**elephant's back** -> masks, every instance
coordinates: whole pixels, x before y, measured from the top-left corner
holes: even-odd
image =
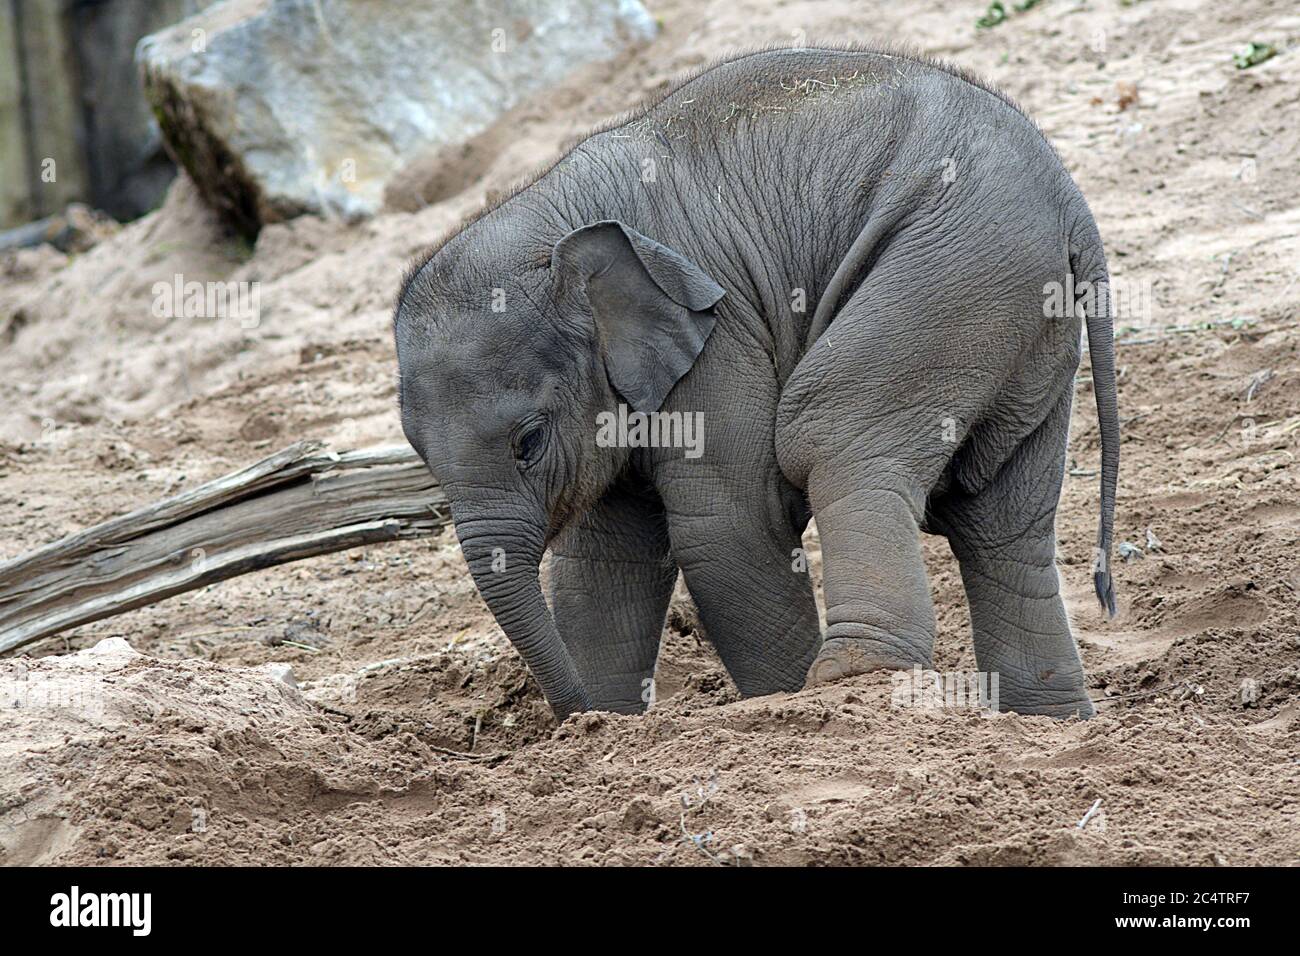
[[[1005,92],[960,67],[910,51],[862,46],[805,48],[774,48],[742,53],[710,65],[679,81],[672,89],[618,125],[619,132],[634,136],[639,128],[676,128],[668,141],[687,140],[692,135],[715,141],[742,132],[754,133],[764,122],[838,124],[859,129],[864,120],[896,116],[912,123],[953,116],[951,108],[959,103],[967,111],[960,119],[999,117],[1009,124],[1042,133]]]
[[[901,181],[911,195],[920,180],[932,180],[924,191],[946,186],[956,174],[978,175],[994,182],[999,176],[1029,190],[1040,183],[1042,195],[1074,191],[1060,159],[1037,125],[1003,92],[963,69],[907,51],[861,47],[768,49],[737,55],[688,77],[653,104],[593,138],[618,157],[630,154],[691,173],[692,186],[706,185],[711,193],[719,179],[745,180],[744,188],[754,198],[787,210],[802,203],[824,204],[836,196],[833,207],[849,222],[869,213],[879,191],[890,194]]]

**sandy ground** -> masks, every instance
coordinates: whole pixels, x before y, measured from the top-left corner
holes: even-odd
[[[656,42],[615,64],[589,69],[461,152],[417,161],[390,193],[391,212],[354,228],[310,219],[267,228],[251,249],[221,235],[182,180],[160,210],[72,259],[47,249],[0,260],[0,557],[7,557],[225,472],[300,438],[327,439],[342,449],[399,440],[388,307],[408,258],[490,195],[535,167],[589,125],[663,89],[673,75],[737,47],[830,39],[905,41],[979,71],[1020,100],[1057,146],[1094,207],[1117,279],[1151,291],[1150,313],[1118,322],[1123,457],[1116,529],[1137,551],[1116,569],[1121,615],[1106,623],[1091,596],[1088,570],[1096,520],[1097,429],[1086,362],[1081,372],[1060,530],[1060,571],[1100,715],[1088,723],[891,705],[891,676],[880,673],[798,694],[740,701],[682,604],[669,620],[652,711],[642,718],[581,715],[556,728],[533,684],[479,601],[451,536],[329,556],[245,577],[47,640],[0,663],[0,860],[9,863],[486,863],[699,864],[1295,863],[1300,855],[1300,565],[1300,387],[1299,14],[1289,2],[1053,0],[978,32],[976,3],[652,1],[664,29]],[[260,281],[261,322],[155,317],[152,285],[175,277]],[[943,540],[925,542],[940,627],[937,667],[974,670],[960,580]],[[1284,53],[1246,72],[1233,69],[1231,52],[1249,40],[1275,43]]]

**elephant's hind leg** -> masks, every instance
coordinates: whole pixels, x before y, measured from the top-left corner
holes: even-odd
[[[921,553],[916,500],[882,485],[868,487],[814,506],[823,553],[823,579],[827,625],[822,649],[807,674],[810,685],[879,669],[931,668],[936,625],[927,577]]]
[[[954,488],[931,505],[932,528],[946,535],[960,565],[971,613],[977,668],[998,678],[999,708],[1025,714],[1089,717],[1095,712],[1084,685],[1084,672],[1061,597],[1055,561],[1055,517],[1062,482],[1071,397],[1068,389],[1042,424],[1016,450],[987,486],[972,496]]]
[[[958,443],[948,434],[951,423],[971,420],[970,404],[981,401],[980,386],[992,392],[994,381],[952,370],[947,336],[917,337],[927,311],[941,306],[923,300],[901,306],[898,295],[876,294],[867,286],[859,291],[800,363],[782,392],[776,437],[780,465],[791,483],[806,490],[821,539],[826,622],[823,646],[807,675],[809,683],[820,683],[871,670],[931,667],[936,622],[920,545],[920,531],[927,495],[943,472]]]

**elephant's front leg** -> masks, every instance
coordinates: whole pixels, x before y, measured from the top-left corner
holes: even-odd
[[[772,359],[748,337],[737,337],[727,347],[704,351],[693,373],[674,393],[675,408],[700,417],[698,456],[692,458],[675,449],[660,450],[654,457],[655,482],[667,509],[672,551],[700,614],[703,629],[741,693],[748,696],[799,690],[822,642],[817,606],[802,547],[802,533],[810,519],[806,499],[782,474],[773,441],[779,387]]]
[[[588,692],[593,709],[638,714],[646,708],[668,603],[678,572],[669,555],[667,530],[662,503],[653,489],[636,486],[630,478],[613,486],[593,509],[566,528],[551,546],[550,597],[558,629]]]
[[[734,482],[719,474],[677,483],[669,506],[673,552],[700,613],[703,628],[742,695],[750,696],[799,690],[821,643],[817,608],[801,545],[801,532],[807,521],[799,494],[782,481],[774,468],[765,475],[768,480]]]

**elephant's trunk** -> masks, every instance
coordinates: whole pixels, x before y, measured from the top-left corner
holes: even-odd
[[[545,545],[545,525],[515,516],[456,516],[455,528],[472,575],[494,618],[524,660],[559,720],[590,707],[590,701],[545,600],[539,582],[539,568]]]

